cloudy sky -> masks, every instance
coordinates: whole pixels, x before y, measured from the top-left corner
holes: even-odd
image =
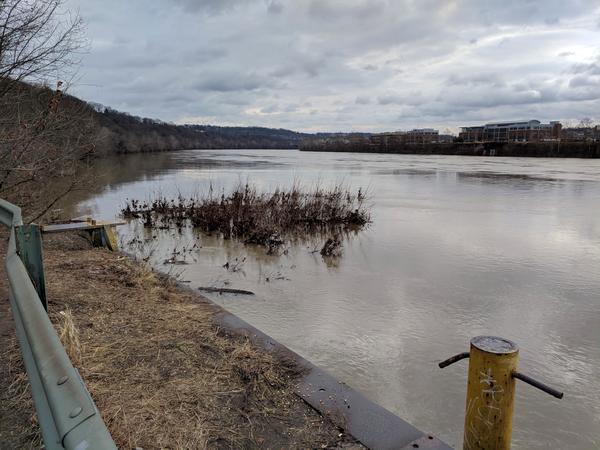
[[[433,126],[442,130],[487,121],[526,118],[576,120],[586,117],[600,119],[600,1],[594,0],[170,0],[67,0],[67,6],[84,18],[89,45],[71,93],[133,114],[181,123],[208,123],[222,125],[256,125],[310,131],[381,131]]]

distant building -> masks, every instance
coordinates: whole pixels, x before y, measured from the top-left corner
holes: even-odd
[[[420,129],[415,129],[405,132],[405,142],[409,144],[418,144],[437,143],[439,139],[439,131],[431,128],[424,128]]]
[[[392,132],[390,133],[381,133],[375,134],[370,137],[370,141],[373,146],[381,148],[386,148],[391,145],[400,144],[402,143],[403,135],[401,132]]]
[[[408,131],[401,131],[375,134],[371,136],[371,144],[376,147],[387,148],[394,145],[417,144],[423,144],[436,143],[440,142],[440,138],[439,131],[431,128],[423,128],[421,129],[415,129]]]
[[[600,125],[593,127],[580,127],[566,128],[562,129],[561,136],[561,140],[568,141],[580,141],[595,142],[600,141]]]
[[[483,142],[484,138],[485,126],[472,126],[468,127],[462,127],[459,133],[458,138],[464,142]]]
[[[462,127],[458,137],[464,142],[530,142],[553,141],[560,139],[562,126],[559,122],[555,121],[545,124],[537,120],[530,120],[526,121],[490,123],[482,126]]]
[[[455,135],[449,134],[439,134],[438,139],[438,143],[444,143],[448,144],[449,143],[453,143],[456,137]]]

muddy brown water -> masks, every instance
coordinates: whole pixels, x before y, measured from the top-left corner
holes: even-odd
[[[380,155],[261,150],[196,150],[120,157],[103,161],[95,170],[97,183],[93,190],[72,197],[63,205],[69,215],[91,214],[99,218],[114,218],[127,198],[148,198],[158,192],[168,195],[203,193],[211,183],[217,192],[248,180],[264,190],[299,183],[329,185],[340,182],[354,188],[369,188],[373,222],[366,230],[345,237],[342,258],[325,259],[313,251],[322,241],[301,241],[290,246],[282,256],[266,256],[264,249],[187,231],[181,235],[171,230],[147,231],[136,222],[120,228],[120,239],[125,245],[135,237],[148,242],[128,247],[149,258],[160,270],[176,274],[192,286],[222,286],[253,291],[257,296],[207,294],[214,300],[411,423],[457,447],[461,446],[468,361],[463,361],[441,371],[438,361],[467,350],[470,337],[485,334],[502,336],[520,345],[521,371],[566,392],[561,401],[521,383],[518,387],[514,425],[514,449],[600,449],[600,201],[600,160],[459,157],[447,156]],[[186,264],[163,264],[172,254],[197,242],[200,248],[175,257]]]

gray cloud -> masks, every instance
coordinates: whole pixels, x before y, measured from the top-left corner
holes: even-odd
[[[505,84],[500,74],[487,72],[482,71],[478,73],[469,73],[465,74],[461,73],[452,73],[445,82],[449,86],[472,86],[483,85],[491,88],[494,86],[500,86]]]
[[[596,60],[596,61],[590,64],[575,64],[572,68],[572,72],[577,74],[581,74],[583,73],[591,75],[600,75],[600,55]]]
[[[170,0],[175,4],[181,7],[187,12],[196,13],[200,12],[210,14],[216,14],[231,10],[253,0]]]
[[[572,78],[569,82],[569,87],[574,88],[592,86],[600,86],[600,77],[596,76],[588,76],[580,75]]]
[[[252,91],[261,88],[274,88],[277,83],[272,79],[253,74],[247,74],[233,73],[226,71],[211,73],[206,75],[202,75],[199,79],[192,82],[189,86],[193,89],[201,91],[225,92],[236,91]]]
[[[600,109],[600,27],[600,8],[596,0],[507,0],[503,2],[475,0],[214,0],[118,1],[90,2],[82,0],[68,0],[68,6],[79,10],[87,25],[90,50],[83,58],[79,81],[72,89],[75,95],[133,113],[177,122],[210,120],[218,124],[236,124],[282,126],[306,130],[387,130],[420,126],[455,127],[468,123],[535,116],[541,120],[598,117]]]
[[[278,14],[282,13],[284,7],[282,3],[278,1],[274,0],[272,0],[269,4],[267,9],[269,13],[274,14]]]
[[[342,0],[310,0],[308,8],[308,13],[312,18],[329,21],[334,20],[338,20],[342,17],[354,19],[359,19],[363,20],[367,18],[380,16],[385,12],[386,6],[385,2],[369,0],[353,1],[346,2]]]

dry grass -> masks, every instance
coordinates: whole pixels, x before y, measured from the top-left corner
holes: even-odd
[[[293,380],[299,373],[294,364],[257,349],[242,337],[230,336],[214,325],[213,318],[217,308],[191,293],[180,291],[147,269],[122,256],[102,250],[84,250],[68,251],[51,248],[44,254],[51,311],[63,311],[52,315],[64,344],[77,366],[119,447],[166,448],[332,448],[348,445],[349,440],[341,431],[310,408],[293,393]],[[13,344],[1,357],[13,358],[14,371],[9,374],[14,380],[11,388],[15,398],[25,402],[26,382],[19,364],[17,347]],[[36,423],[31,421],[21,433],[35,435]]]
[[[61,311],[57,314],[50,313],[54,319],[53,321],[56,325],[59,337],[70,359],[75,366],[81,365],[82,359],[82,351],[79,336],[79,331],[75,324],[75,321],[71,309],[67,307],[65,311]]]
[[[0,437],[0,449],[39,449],[42,443],[32,399],[29,384],[16,337],[13,335],[2,339],[3,345],[0,351],[0,358],[2,369],[0,376],[0,414],[1,418]]]

